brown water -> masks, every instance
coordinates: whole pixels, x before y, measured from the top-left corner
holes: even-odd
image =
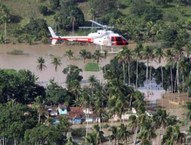
[[[39,78],[37,82],[41,82],[44,86],[50,79],[53,79],[64,86],[65,86],[66,75],[62,73],[62,70],[71,64],[75,65],[82,69],[84,69],[84,65],[85,65],[82,58],[81,59],[78,52],[82,49],[86,49],[89,51],[94,52],[96,49],[95,45],[71,45],[61,44],[53,46],[49,45],[39,44],[39,45],[17,44],[7,44],[5,45],[0,45],[0,68],[13,69],[19,70],[20,69],[26,69],[31,71]],[[96,72],[87,72],[83,71],[82,74],[84,78],[82,82],[86,82],[89,76],[94,75],[100,80],[103,81],[103,76],[102,71]],[[57,56],[58,57],[62,57],[61,62],[62,60],[62,65],[59,67],[57,72],[56,73],[54,67],[51,63],[51,55]],[[43,57],[46,61],[45,65],[48,67],[43,71],[39,71],[37,68],[37,61],[38,57]],[[101,67],[110,62],[110,59],[114,57],[114,55],[109,53],[107,59],[102,59],[100,63],[100,67]],[[66,50],[68,50],[70,49],[74,52],[74,56],[75,58],[71,60],[68,59],[68,57],[64,56]],[[16,49],[17,50],[22,50],[22,52],[28,55],[15,55],[9,54],[6,52],[11,52]]]

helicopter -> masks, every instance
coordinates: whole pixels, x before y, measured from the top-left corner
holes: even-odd
[[[110,47],[111,49],[111,51],[107,53],[117,53],[120,51],[114,51],[113,47],[114,48],[128,45],[128,40],[123,37],[124,36],[117,34],[119,33],[115,33],[112,31],[108,29],[110,29],[114,28],[107,25],[103,25],[95,21],[91,20],[88,20],[94,24],[98,26],[93,28],[103,28],[101,30],[97,30],[97,32],[90,33],[86,36],[57,36],[56,34],[51,27],[48,27],[49,30],[51,35],[51,44],[54,45],[56,44],[58,40],[71,41],[77,42],[81,42],[92,43],[100,46],[101,50],[101,53],[103,53],[103,46]],[[79,27],[84,29],[88,28],[92,28],[93,27]],[[120,52],[122,50],[121,48]]]

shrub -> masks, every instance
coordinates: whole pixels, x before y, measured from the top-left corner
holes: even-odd
[[[72,136],[75,137],[81,137],[85,136],[86,132],[86,129],[84,128],[79,128],[75,129],[72,129],[71,132]]]

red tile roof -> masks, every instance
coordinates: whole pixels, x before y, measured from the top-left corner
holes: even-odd
[[[83,109],[80,107],[69,107],[69,117],[72,118],[83,118],[84,116]]]

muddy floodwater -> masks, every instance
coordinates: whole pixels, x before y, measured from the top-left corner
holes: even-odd
[[[62,73],[62,70],[71,64],[77,66],[83,70],[84,70],[84,65],[85,65],[82,58],[80,57],[79,52],[82,49],[87,49],[87,50],[92,52],[92,53],[97,49],[95,45],[88,45],[90,44],[82,45],[71,45],[61,44],[53,46],[52,46],[48,44],[47,45],[41,44],[36,45],[20,44],[8,44],[4,45],[0,45],[0,68],[3,69],[15,69],[17,70],[24,69],[32,71],[38,78],[37,82],[43,85],[46,85],[50,79],[56,79],[54,80],[63,86],[65,86],[66,75]],[[102,71],[96,72],[91,72],[83,71],[81,74],[84,78],[82,82],[86,83],[89,76],[94,75],[101,81],[103,81],[103,76]],[[62,65],[58,68],[57,72],[55,72],[55,68],[51,62],[52,58],[52,56],[61,57],[61,58]],[[42,57],[46,60],[45,65],[48,67],[44,70],[40,72],[37,68],[38,63],[37,62],[38,57]],[[114,54],[108,54],[108,55],[107,59],[101,59],[99,66],[102,67],[106,64],[110,62],[110,61],[114,56]],[[65,57],[65,51],[67,50],[72,50],[74,53],[74,58],[70,60],[66,55]],[[9,53],[15,51],[13,50],[18,50],[23,52],[23,54],[21,55],[14,55]],[[90,61],[94,61],[89,59],[86,63]]]

